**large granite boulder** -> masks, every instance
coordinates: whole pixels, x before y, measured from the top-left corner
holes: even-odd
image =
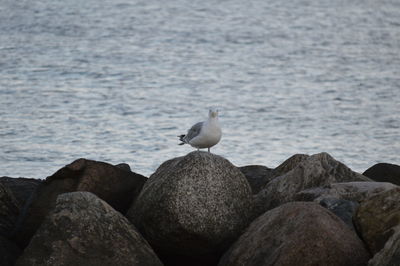
[[[112,206],[113,208],[122,213],[125,213],[133,200],[139,193],[147,178],[143,176],[120,168],[107,163],[83,159],[79,159],[62,168],[52,175],[46,178],[36,191],[36,195],[17,234],[17,239],[20,246],[25,247],[47,214],[54,206],[57,196],[63,193],[78,191],[85,191],[92,192]]]
[[[61,266],[78,265],[92,266],[105,265],[162,265],[158,258],[149,245],[123,215],[116,211],[104,201],[89,192],[73,192],[64,194],[58,196],[55,207],[48,215],[17,262],[17,266],[44,265],[57,265]]]
[[[360,206],[355,217],[355,221],[357,228],[365,242],[368,246],[372,254],[375,254],[380,251],[391,238],[400,231],[400,188],[396,188],[386,191],[371,197],[360,204]]]
[[[170,265],[212,265],[216,263],[220,254],[224,250],[237,238],[250,222],[253,204],[251,188],[240,170],[222,157],[205,152],[194,151],[184,156],[164,162],[148,180],[144,186],[140,194],[128,213],[128,218],[133,222],[159,255],[163,262]]]
[[[309,202],[292,202],[280,206],[265,213],[252,222],[245,232],[231,247],[224,255],[220,261],[219,266],[229,266],[244,265],[249,266],[272,265],[276,266],[283,265],[294,265],[298,266],[319,265],[329,266],[348,265],[356,266],[366,265],[369,255],[362,242],[357,236],[355,232],[351,231],[341,220],[329,211],[315,203]]]
[[[14,197],[11,191],[5,186],[0,183],[0,236],[10,237],[15,227],[19,214],[20,210],[19,205],[17,201]]]
[[[10,177],[2,176],[4,177],[0,177],[0,183],[6,186],[10,189],[17,201],[20,207],[23,208],[23,207],[31,197],[31,196],[40,184],[41,184],[42,180],[38,179],[28,178],[21,178],[23,177],[15,178]]]
[[[306,157],[302,156],[300,162],[284,174],[275,178],[267,184],[265,188],[258,193],[255,197],[256,201],[257,211],[260,214],[268,210],[287,202],[293,201],[296,193],[308,188],[318,187],[333,183],[356,181],[371,181],[366,177],[353,171],[343,164],[336,160],[327,153],[321,153]]]
[[[372,196],[380,193],[398,187],[392,183],[380,182],[345,182],[343,183],[334,183],[325,185],[321,187],[306,189],[297,193],[294,197],[295,200],[300,201],[312,201],[319,202],[325,198],[334,198],[360,202]]]
[[[389,182],[398,185],[400,185],[400,167],[399,165],[384,163],[378,163],[371,167],[366,170],[363,174],[364,175],[375,181],[382,182]]]
[[[239,169],[244,175],[249,183],[252,190],[253,194],[257,194],[268,182],[272,180],[272,169],[265,166],[259,165],[247,165],[249,166],[245,166],[239,167]]]
[[[17,259],[20,255],[21,251],[17,245],[8,239],[0,235],[0,265],[3,266],[14,266]]]

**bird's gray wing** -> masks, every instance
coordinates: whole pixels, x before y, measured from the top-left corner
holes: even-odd
[[[205,122],[198,122],[189,129],[187,135],[185,136],[185,140],[188,142],[192,139],[199,135],[202,127],[204,123]]]

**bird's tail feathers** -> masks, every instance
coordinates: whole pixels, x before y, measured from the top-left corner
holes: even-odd
[[[180,135],[178,136],[180,141],[183,141],[177,145],[182,145],[186,144],[185,140],[184,139],[186,135],[182,134],[184,135]]]

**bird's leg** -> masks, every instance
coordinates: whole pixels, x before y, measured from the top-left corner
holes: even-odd
[[[197,151],[199,152],[200,150],[198,147]]]
[[[208,148],[208,152],[210,153],[210,148]]]

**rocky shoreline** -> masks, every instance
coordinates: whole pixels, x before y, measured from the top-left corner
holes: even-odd
[[[355,172],[326,153],[312,155],[296,154],[274,169],[257,165],[236,167],[223,157],[205,152],[195,152],[166,161],[148,178],[131,171],[128,164],[115,165],[80,158],[43,180],[4,177],[0,177],[0,265],[220,265],[367,265],[371,266],[400,265],[400,166],[382,163],[371,167],[362,174]]]

